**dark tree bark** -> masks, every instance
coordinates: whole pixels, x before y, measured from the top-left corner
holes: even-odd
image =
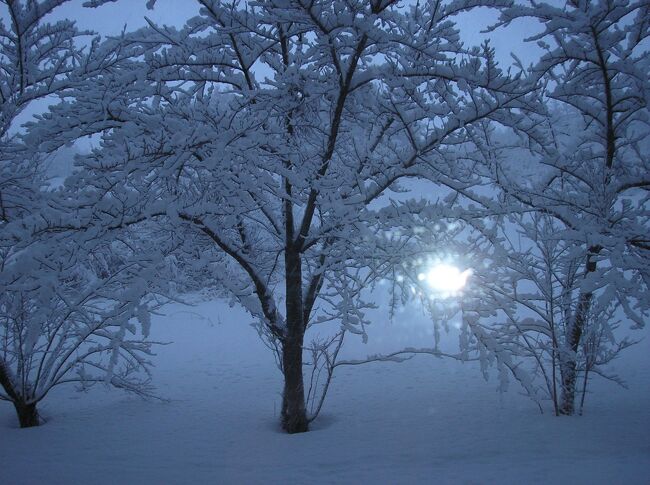
[[[305,399],[302,366],[302,337],[298,338],[292,338],[290,337],[285,340],[283,347],[283,363],[284,383],[282,413],[282,424],[283,428],[286,432],[291,434],[304,432],[308,432],[308,419],[306,413]]]
[[[17,391],[15,387],[9,371],[2,360],[0,360],[0,385],[5,391],[7,395],[13,403],[16,410],[20,426],[22,428],[37,426],[40,424],[40,420],[35,403],[26,404],[22,396]]]
[[[571,415],[575,414],[575,399],[577,376],[577,353],[585,324],[592,297],[592,293],[585,293],[580,295],[578,306],[573,322],[567,336],[567,345],[571,353],[565,352],[560,368],[562,381],[559,414],[564,415]]]
[[[39,426],[41,422],[37,409],[36,403],[30,403],[28,404],[21,401],[14,401],[13,403],[16,410],[18,416],[19,422],[21,428],[25,428]]]
[[[570,352],[565,352],[562,356],[560,368],[562,381],[559,414],[564,415],[571,415],[575,414],[575,400],[577,377],[577,354],[581,340],[587,321],[593,295],[591,292],[585,292],[580,294],[578,303],[573,320],[569,329],[567,328],[566,345]],[[597,246],[589,248],[585,268],[585,276],[596,271],[597,265],[593,257],[599,253],[602,248]]]
[[[306,412],[305,398],[302,365],[303,344],[305,327],[303,318],[301,261],[299,252],[290,246],[285,252],[286,274],[286,300],[287,332],[282,344],[282,363],[284,378],[282,413],[282,426],[287,433],[299,433],[308,431],[308,420]]]

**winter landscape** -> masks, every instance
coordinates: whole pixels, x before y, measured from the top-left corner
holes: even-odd
[[[650,476],[649,403],[650,360],[646,347],[636,346],[614,366],[627,379],[629,390],[610,383],[595,383],[584,416],[555,418],[549,410],[543,415],[513,384],[506,394],[498,394],[494,380],[484,381],[476,364],[451,362],[424,355],[402,363],[379,363],[340,369],[324,409],[308,433],[286,436],[279,425],[282,378],[266,348],[248,325],[250,317],[225,305],[206,303],[192,309],[172,308],[167,316],[154,321],[154,337],[175,342],[156,351],[154,377],[158,390],[169,402],[145,401],[101,388],[80,395],[63,388],[44,403],[42,413],[48,421],[43,427],[19,429],[10,405],[0,407],[2,470],[3,483],[29,484],[202,483],[282,484],[333,483],[400,483],[487,484],[496,483],[645,484]],[[430,341],[425,320],[414,315],[398,323],[378,322],[378,328],[369,330],[369,348],[358,342],[349,351],[349,357]]]
[[[650,484],[650,357],[647,323],[650,312],[650,5],[647,1],[371,0],[0,0],[0,484],[495,483]]]

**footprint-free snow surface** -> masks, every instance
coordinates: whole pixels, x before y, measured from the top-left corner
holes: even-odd
[[[58,389],[40,407],[48,422],[39,428],[18,430],[12,405],[0,401],[0,484],[29,484],[358,484],[533,484],[650,484],[650,353],[645,340],[614,362],[614,368],[630,385],[627,390],[608,382],[594,382],[582,417],[554,417],[548,411],[542,416],[535,404],[521,395],[515,382],[504,395],[497,392],[495,379],[485,381],[476,365],[423,356],[401,363],[376,363],[338,368],[323,410],[309,433],[289,436],[281,432],[278,425],[281,379],[271,354],[260,340],[246,315],[221,303],[203,303],[191,308],[172,306],[153,322],[154,338],[174,343],[157,349],[154,376],[159,394],[169,401],[145,401],[101,388],[80,394],[69,388]],[[366,346],[352,335],[345,356],[354,358],[407,345],[429,346],[432,339],[429,327],[407,315],[397,315],[392,322],[377,323]]]

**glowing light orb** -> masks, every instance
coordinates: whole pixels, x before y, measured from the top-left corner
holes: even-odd
[[[424,281],[435,291],[442,294],[454,294],[459,292],[466,285],[467,280],[471,273],[470,269],[462,271],[458,268],[452,265],[444,263],[440,263],[435,265],[426,272],[418,275],[419,281]]]

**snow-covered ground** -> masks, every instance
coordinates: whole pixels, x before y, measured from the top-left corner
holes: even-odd
[[[650,484],[650,354],[647,340],[627,352],[615,365],[631,386],[627,391],[604,381],[594,385],[583,417],[559,418],[543,414],[512,385],[508,394],[498,394],[495,381],[485,382],[474,365],[424,356],[402,363],[376,363],[338,369],[323,412],[310,433],[288,436],[278,428],[281,379],[271,355],[248,325],[250,317],[221,303],[204,303],[193,308],[169,307],[167,316],[154,320],[154,337],[175,342],[157,350],[155,377],[159,392],[170,402],[146,401],[99,389],[83,395],[61,388],[40,407],[48,422],[40,428],[18,430],[11,405],[0,402],[0,484],[257,484],[376,483],[399,484],[424,483],[461,483]],[[430,345],[429,329],[407,316],[398,316],[392,324],[378,325],[370,331],[369,346],[353,341],[347,353],[358,358],[375,350],[373,345],[386,349],[420,340],[420,346]]]

